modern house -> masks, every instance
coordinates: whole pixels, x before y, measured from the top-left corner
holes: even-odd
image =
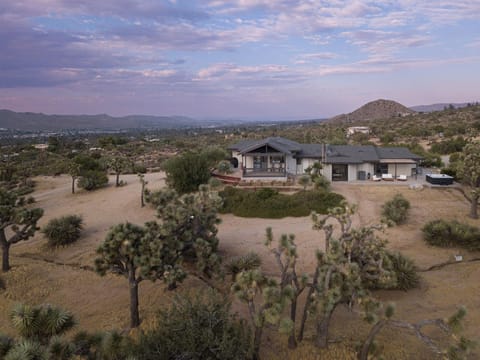
[[[322,164],[322,174],[331,181],[343,181],[366,180],[371,178],[375,175],[390,174],[395,178],[401,176],[410,176],[415,174],[421,157],[410,152],[407,148],[395,147],[357,146],[347,145],[303,144],[281,137],[272,137],[260,140],[245,140],[228,147],[232,152],[232,164],[241,170],[242,178],[267,178],[286,179],[288,175],[299,175],[304,174],[307,168],[317,162]]]

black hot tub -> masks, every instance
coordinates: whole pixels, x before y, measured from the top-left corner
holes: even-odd
[[[427,174],[426,177],[426,181],[432,184],[437,185],[452,185],[453,183],[454,178],[451,176],[444,174]]]

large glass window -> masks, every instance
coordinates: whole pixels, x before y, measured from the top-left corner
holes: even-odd
[[[256,169],[262,169],[266,168],[266,157],[264,156],[254,156],[253,159],[253,168]]]
[[[375,165],[375,173],[378,174],[387,174],[388,172],[388,164],[384,163],[380,163]]]

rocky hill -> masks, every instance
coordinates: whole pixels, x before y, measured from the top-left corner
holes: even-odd
[[[335,123],[352,123],[369,120],[385,119],[394,117],[405,116],[416,112],[397,102],[389,100],[380,99],[368,103],[348,114],[344,114],[338,115],[328,120],[328,122]]]

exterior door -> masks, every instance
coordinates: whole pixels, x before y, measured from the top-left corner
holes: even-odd
[[[332,181],[348,181],[348,164],[332,164]]]

